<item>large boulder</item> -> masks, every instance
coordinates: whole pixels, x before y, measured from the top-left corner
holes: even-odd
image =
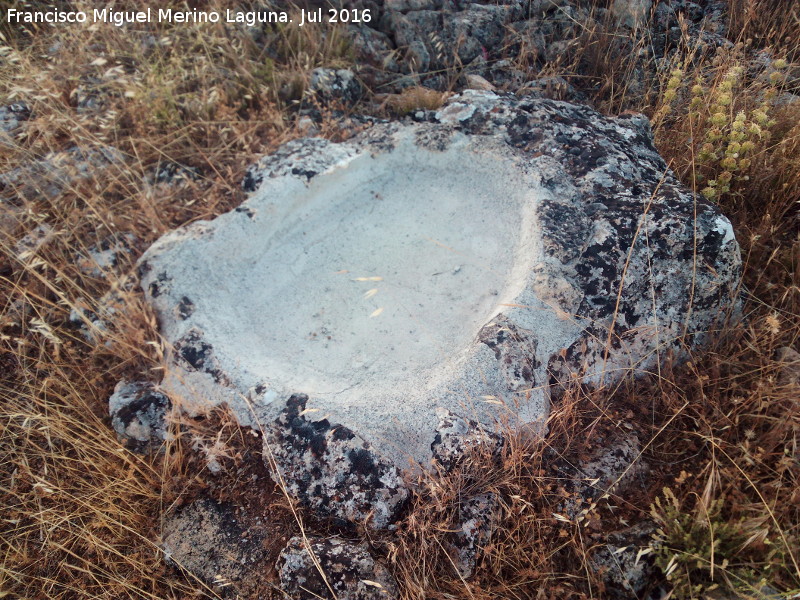
[[[441,437],[439,415],[450,414],[489,432],[508,426],[540,431],[555,389],[572,380],[601,385],[652,369],[663,355],[701,344],[735,306],[741,256],[729,221],[716,208],[681,185],[655,150],[647,119],[637,114],[608,118],[588,108],[550,100],[522,100],[485,91],[469,91],[452,99],[438,112],[417,112],[414,121],[377,125],[345,143],[315,138],[292,141],[251,168],[244,185],[253,192],[240,207],[211,221],[198,222],[162,237],[140,259],[141,284],[174,351],[162,385],[190,413],[226,402],[243,425],[259,425],[266,430],[265,458],[299,498],[333,516],[383,527],[395,520],[406,496],[398,473],[413,464],[428,464]]]

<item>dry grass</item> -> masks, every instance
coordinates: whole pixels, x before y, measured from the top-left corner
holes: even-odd
[[[381,106],[386,108],[392,113],[402,117],[416,110],[435,110],[441,107],[449,96],[449,93],[442,93],[426,88],[417,86],[407,88],[398,94],[385,94],[376,98],[376,100],[381,100]]]
[[[795,61],[800,57],[800,47],[797,42],[800,37],[800,7],[795,3],[789,3],[778,0],[732,0],[730,8],[730,30],[738,33],[738,39],[733,41],[743,42],[749,39],[753,41],[757,47],[769,47],[789,56],[790,60]]]
[[[2,195],[11,198],[0,241],[0,296],[3,301],[0,370],[0,440],[3,506],[0,596],[55,598],[189,597],[215,594],[205,586],[166,567],[159,547],[160,513],[185,501],[209,474],[203,471],[205,450],[219,447],[216,439],[198,443],[199,432],[186,429],[163,455],[143,457],[124,451],[109,426],[105,402],[117,379],[128,375],[159,380],[163,352],[154,319],[127,282],[135,257],[161,234],[181,224],[218,215],[243,200],[239,182],[255,157],[296,135],[292,107],[301,97],[311,68],[346,65],[348,49],[337,29],[323,39],[291,30],[267,30],[269,57],[240,29],[158,26],[135,35],[107,24],[79,29],[66,28],[8,40],[0,82],[3,98],[28,102],[35,114],[24,139],[0,148],[0,172],[75,146],[92,148],[110,145],[122,152],[123,162],[92,170],[52,200],[25,178]],[[118,290],[121,310],[97,347],[89,347],[67,318],[74,307],[95,309],[99,298],[109,290]],[[136,236],[131,255],[100,277],[76,267],[76,255],[118,231]],[[152,182],[152,172],[169,165],[192,170],[193,175],[177,186]],[[51,231],[39,248],[21,256],[14,244],[45,222]]]
[[[350,52],[336,31],[324,39],[295,31],[269,30],[269,42],[258,44],[241,32],[219,28],[157,28],[140,36],[124,35],[111,25],[43,32],[8,40],[0,82],[3,97],[28,101],[37,115],[17,144],[0,147],[0,173],[69,146],[114,146],[124,154],[125,162],[92,172],[53,199],[23,184],[2,194],[16,197],[0,236],[0,433],[2,514],[0,596],[27,598],[213,597],[213,591],[165,566],[158,545],[159,513],[210,487],[202,448],[218,448],[218,458],[235,463],[246,436],[227,423],[223,449],[208,427],[186,422],[165,454],[139,457],[123,450],[111,432],[103,403],[120,376],[159,378],[163,351],[152,315],[125,282],[136,255],[162,233],[187,222],[217,215],[243,200],[238,183],[254,157],[297,135],[293,112],[312,67],[345,65]],[[800,241],[797,224],[800,182],[800,107],[773,107],[770,100],[790,87],[791,64],[762,79],[746,70],[728,86],[726,76],[746,62],[748,48],[772,46],[773,58],[798,59],[797,12],[791,3],[736,0],[731,21],[744,38],[736,49],[710,57],[686,44],[645,90],[630,90],[631,73],[641,65],[625,58],[619,32],[606,22],[584,23],[581,41],[543,73],[567,76],[603,110],[638,109],[653,117],[658,147],[685,183],[715,199],[734,222],[745,260],[744,321],[708,352],[686,364],[613,390],[568,390],[551,415],[546,443],[512,439],[500,457],[477,453],[452,474],[421,479],[413,508],[396,539],[373,540],[394,566],[407,598],[537,598],[604,597],[602,582],[589,566],[588,555],[620,517],[634,520],[652,512],[662,521],[654,552],[677,596],[700,597],[716,586],[751,589],[763,578],[783,592],[800,590],[800,470],[797,443],[800,427],[800,391],[776,356],[781,347],[797,348],[800,335]],[[624,499],[612,519],[608,507],[597,507],[578,520],[555,519],[567,491],[551,467],[557,457],[574,458],[590,452],[593,437],[628,421],[644,443],[654,479],[640,497]],[[502,499],[499,527],[470,581],[457,576],[447,552],[447,536],[462,497],[492,490]],[[72,307],[93,307],[108,289],[118,289],[124,308],[98,346],[90,347],[67,321]],[[100,278],[77,269],[74,256],[116,231],[134,234],[136,241],[128,261]],[[154,169],[175,162],[199,174],[180,185],[146,183]],[[386,106],[400,112],[441,102],[441,95],[416,90]],[[37,250],[20,256],[14,244],[44,223],[53,231]],[[744,113],[748,140],[734,140],[738,114]],[[323,121],[323,135],[341,135],[334,123]],[[67,61],[48,54],[56,42]],[[230,497],[233,485],[218,493]]]

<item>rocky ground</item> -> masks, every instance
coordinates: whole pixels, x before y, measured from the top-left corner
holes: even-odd
[[[448,0],[353,0],[343,8],[370,11],[370,22],[301,32],[277,28],[4,30],[2,91],[7,100],[0,110],[0,253],[3,429],[4,567],[0,590],[20,597],[531,598],[792,597],[800,587],[798,340],[800,336],[797,219],[800,129],[797,13],[780,3],[666,0],[461,2]],[[258,195],[287,178],[309,182],[333,162],[367,148],[389,154],[404,131],[427,150],[445,152],[451,135],[494,137],[534,170],[554,197],[543,212],[546,255],[530,280],[534,293],[593,323],[553,350],[512,319],[488,325],[476,345],[506,361],[510,395],[541,381],[553,386],[547,438],[500,430],[447,410],[432,417],[427,469],[406,472],[370,454],[376,443],[345,416],[316,420],[303,396],[292,396],[283,413],[255,423],[242,416],[265,391],[215,355],[201,335],[188,340],[182,329],[207,320],[201,291],[179,289],[153,249],[139,259],[163,233],[234,210],[232,219],[257,223]],[[646,366],[647,377],[585,378],[615,332]],[[654,307],[662,324],[691,322],[699,345],[655,341],[640,321]],[[204,394],[237,389],[237,400],[200,410],[180,386],[197,372],[211,381]],[[654,220],[636,228],[643,202]],[[631,262],[626,249],[644,244]],[[647,294],[654,279],[659,300]]]

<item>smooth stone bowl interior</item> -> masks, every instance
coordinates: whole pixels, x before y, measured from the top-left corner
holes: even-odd
[[[400,463],[423,458],[433,438],[437,406],[469,413],[465,406],[489,409],[482,398],[496,393],[498,372],[486,374],[482,366],[497,372],[495,354],[476,339],[481,329],[520,296],[541,253],[534,234],[536,205],[541,192],[537,183],[507,151],[497,152],[493,144],[456,133],[443,150],[420,145],[412,134],[399,135],[391,152],[351,154],[327,171],[309,178],[283,175],[266,181],[241,208],[213,220],[213,231],[203,226],[161,246],[153,263],[169,266],[165,296],[174,295],[172,313],[185,311],[187,317],[161,322],[169,339],[178,340],[192,330],[202,332],[203,340],[212,346],[215,366],[240,392],[255,387],[263,391],[241,414],[253,409],[267,419],[292,393],[308,394],[310,418],[330,417],[378,444],[388,443]],[[196,390],[186,393],[188,405],[210,395]],[[541,417],[544,404],[538,398],[533,417]],[[191,390],[190,377],[179,374],[178,378]]]
[[[535,193],[503,164],[488,157],[468,170],[457,170],[465,161],[461,150],[421,157],[418,149],[413,155],[401,152],[353,161],[340,171],[312,181],[302,197],[246,244],[247,252],[234,253],[247,261],[247,268],[215,269],[194,273],[205,281],[202,294],[191,299],[215,318],[199,323],[209,337],[223,338],[238,346],[243,366],[272,376],[279,374],[283,385],[314,397],[329,396],[346,405],[360,402],[363,384],[378,385],[393,389],[418,386],[420,374],[434,369],[462,351],[504,303],[513,299],[523,283],[514,270]],[[212,308],[230,307],[229,317],[222,319]],[[232,247],[217,245],[219,253],[234,251]],[[225,255],[213,257],[213,264],[225,263]]]

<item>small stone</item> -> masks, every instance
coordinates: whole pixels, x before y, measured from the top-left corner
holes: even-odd
[[[70,99],[75,107],[78,114],[95,116],[107,109],[114,94],[109,86],[100,78],[88,76],[89,77],[82,77],[77,86],[72,90]]]
[[[488,545],[495,528],[498,516],[499,501],[495,493],[484,493],[464,500],[460,503],[458,514],[458,521],[455,532],[451,535],[449,540],[455,551],[455,563],[462,578],[469,578],[474,571],[478,559],[484,547]]]
[[[528,82],[521,86],[517,93],[522,96],[538,98],[545,98],[554,100],[577,101],[584,99],[582,97],[567,80],[559,76],[539,78]]]
[[[530,12],[532,15],[543,16],[556,11],[559,8],[568,4],[570,0],[531,0]]]
[[[196,181],[201,177],[197,168],[190,167],[171,161],[159,164],[150,177],[151,184],[177,185],[181,185],[191,181]]]
[[[135,237],[128,233],[114,233],[105,238],[99,243],[88,248],[85,254],[79,254],[76,258],[78,268],[85,274],[95,278],[106,277],[116,268],[124,255],[130,255],[132,246],[135,242]]]
[[[613,493],[619,493],[635,482],[637,478],[644,476],[649,471],[649,467],[643,461],[641,455],[641,445],[637,436],[631,433],[620,437],[612,441],[607,441],[587,462],[579,464],[581,471],[589,481],[598,481],[592,486]]]
[[[13,235],[21,223],[24,213],[24,208],[15,205],[3,198],[0,198],[0,237],[6,244]]]
[[[397,584],[388,570],[371,556],[366,544],[355,544],[336,537],[327,539],[315,537],[308,537],[308,546],[302,537],[293,537],[281,554],[277,566],[279,571],[282,590],[294,600],[315,600],[335,598],[339,600],[393,600],[399,596]]]
[[[51,226],[45,223],[38,225],[21,238],[14,247],[14,253],[18,261],[24,262],[33,257],[40,248],[53,239],[55,233]]]
[[[609,439],[597,439],[598,448],[587,460],[574,464],[561,463],[557,468],[567,490],[575,492],[565,503],[563,509],[572,519],[591,502],[597,503],[605,494],[620,496],[647,476],[650,467],[641,458],[641,446],[637,436],[632,433]]]
[[[510,60],[503,59],[489,65],[488,72],[488,79],[498,88],[509,91],[515,91],[519,89],[528,77],[527,73],[518,67]]]
[[[169,399],[162,393],[156,390],[154,385],[148,382],[132,382],[120,381],[109,399],[109,411],[112,421],[112,425],[120,440],[131,450],[141,452],[160,448],[167,437],[168,428],[166,418],[171,406]]]
[[[115,319],[125,311],[129,297],[134,291],[136,279],[133,275],[129,274],[113,282],[112,288],[98,300],[92,301],[86,298],[80,298],[75,301],[69,316],[69,323],[78,330],[82,337],[92,345],[96,345],[102,341],[109,347],[113,345],[113,340],[106,335],[111,331]]]
[[[313,136],[318,134],[319,130],[316,124],[313,119],[306,115],[303,115],[298,119],[297,124],[297,128],[298,132],[305,136]]]
[[[479,75],[475,74],[465,74],[466,88],[470,89],[491,91],[495,89],[495,86],[488,81],[483,77]]]
[[[611,7],[611,11],[620,24],[631,29],[637,29],[643,26],[647,22],[652,4],[652,0],[613,0]]]
[[[780,370],[778,376],[778,384],[783,387],[800,387],[800,354],[791,347],[782,347],[777,350],[776,357],[781,364]]]
[[[11,139],[17,136],[22,128],[24,122],[28,121],[32,117],[32,112],[29,106],[23,102],[19,102],[0,107],[0,144],[5,145],[9,144]]]
[[[350,40],[357,59],[356,63],[362,68],[367,65],[392,73],[396,73],[400,70],[391,41],[386,34],[365,26],[351,25],[348,29]]]

